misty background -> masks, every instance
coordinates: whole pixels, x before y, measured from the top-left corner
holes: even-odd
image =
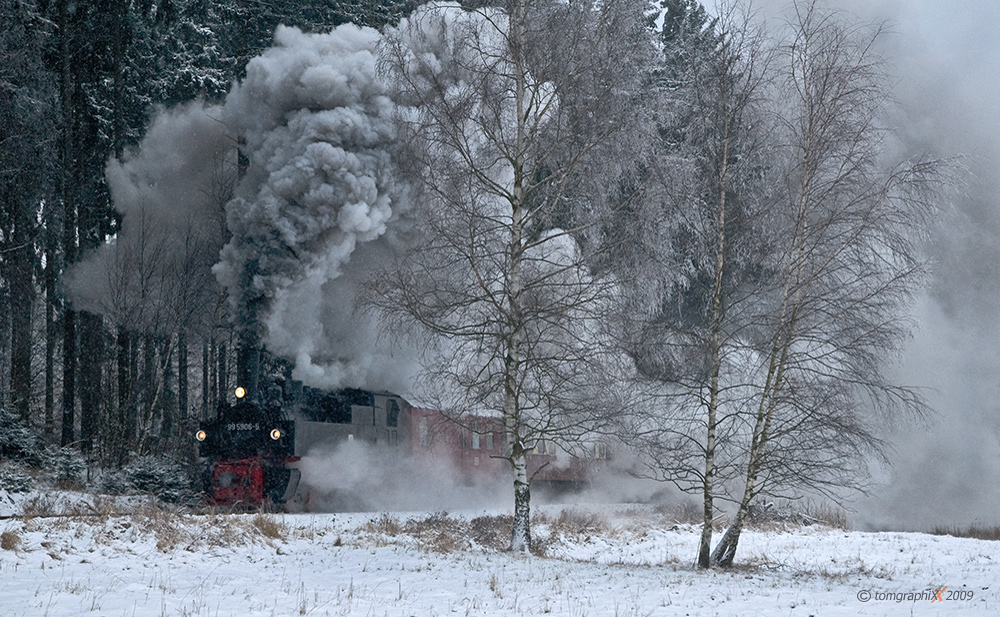
[[[896,95],[910,111],[905,135],[914,146],[923,146],[944,157],[964,153],[970,173],[966,193],[945,216],[930,248],[935,264],[929,295],[916,309],[919,328],[900,366],[903,378],[932,389],[927,395],[938,414],[923,428],[896,431],[890,437],[895,445],[895,465],[883,494],[860,505],[874,524],[892,520],[919,527],[948,521],[952,524],[997,524],[1000,495],[1000,451],[998,334],[1000,330],[1000,233],[1000,184],[997,177],[1000,170],[1000,42],[994,32],[1000,21],[1000,6],[992,3],[922,1],[898,4],[894,18],[895,58],[900,77]]]
[[[947,206],[927,248],[934,265],[929,287],[913,309],[917,330],[899,361],[899,382],[922,387],[934,414],[920,425],[889,427],[884,437],[891,445],[891,466],[875,474],[884,484],[871,495],[853,500],[853,527],[923,529],[937,525],[997,524],[1000,520],[1000,242],[1000,36],[1000,4],[967,0],[836,0],[828,3],[868,21],[885,22],[886,32],[882,42],[899,108],[895,122],[899,139],[897,159],[921,152],[940,157],[962,156],[969,173],[961,195]],[[766,0],[757,6],[767,21],[783,19],[788,4],[775,0]]]

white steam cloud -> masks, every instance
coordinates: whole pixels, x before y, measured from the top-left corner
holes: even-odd
[[[306,34],[294,28],[278,27],[273,46],[248,64],[246,79],[235,85],[222,106],[209,106],[199,101],[158,112],[142,144],[121,163],[109,162],[108,177],[116,207],[123,213],[123,227],[116,240],[74,268],[67,280],[79,307],[111,315],[123,323],[135,323],[121,306],[111,306],[114,280],[125,269],[143,276],[130,260],[150,238],[156,238],[158,252],[174,263],[185,260],[185,238],[199,236],[199,276],[213,276],[226,289],[242,343],[261,346],[295,363],[293,377],[317,388],[360,387],[409,394],[418,366],[414,349],[386,341],[373,317],[355,314],[356,297],[371,270],[405,250],[407,206],[413,198],[395,170],[394,116],[399,110],[375,72],[382,33],[348,23],[323,34]],[[482,15],[467,14],[455,3],[438,3],[418,10],[410,19],[439,18],[441,27],[418,37],[405,29],[413,22],[404,20],[396,32],[421,55],[436,54],[445,66],[459,49],[451,42],[473,30],[491,31]],[[129,294],[130,307],[149,313],[144,326],[162,318],[161,306],[152,311],[146,290]],[[157,291],[163,302],[200,282],[179,280]]]
[[[440,457],[412,458],[402,461],[403,454],[393,449],[377,447],[358,440],[343,442],[334,448],[313,450],[302,458],[297,465],[302,475],[298,494],[308,495],[309,507],[317,511],[380,511],[497,508],[507,506],[507,478],[482,476],[469,478]]]

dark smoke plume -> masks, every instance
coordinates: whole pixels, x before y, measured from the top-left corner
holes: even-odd
[[[358,386],[399,387],[395,368],[378,369],[385,355],[377,350],[376,328],[353,315],[356,275],[391,249],[390,226],[399,220],[403,191],[396,181],[391,153],[394,137],[392,118],[394,108],[375,75],[376,47],[381,35],[374,30],[345,24],[326,34],[307,34],[283,26],[276,31],[274,46],[248,64],[247,77],[228,95],[223,112],[224,123],[241,136],[248,165],[235,197],[226,207],[228,225],[233,237],[223,250],[215,272],[228,291],[244,345],[263,345],[276,354],[296,361],[296,377],[318,387]]]

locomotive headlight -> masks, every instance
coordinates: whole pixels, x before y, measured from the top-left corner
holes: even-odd
[[[283,435],[280,429],[275,428],[270,432],[270,436],[272,440],[279,440],[282,436]]]
[[[237,399],[241,399],[245,397],[246,393],[245,387],[239,386],[235,389],[235,395]]]
[[[207,434],[204,430],[200,430],[196,432],[195,437],[199,442],[203,442],[207,438]]]

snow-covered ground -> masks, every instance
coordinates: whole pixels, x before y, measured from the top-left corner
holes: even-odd
[[[149,506],[128,504],[129,514],[111,514],[123,504],[100,500],[77,508],[76,517],[17,517],[0,520],[0,616],[235,616],[352,615],[361,616],[503,615],[628,616],[653,615],[815,616],[860,615],[1000,615],[1000,543],[912,533],[863,533],[815,526],[746,531],[733,570],[702,572],[691,567],[699,536],[694,526],[673,523],[664,511],[638,506],[542,507],[533,530],[544,556],[529,556],[496,550],[503,542],[505,519],[494,512],[290,515],[173,513]],[[0,493],[0,517],[22,506]],[[36,515],[52,509],[53,503],[33,504]]]

